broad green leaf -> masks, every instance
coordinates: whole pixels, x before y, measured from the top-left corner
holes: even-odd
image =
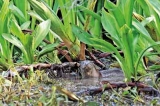
[[[115,39],[120,41],[119,36],[119,32],[118,32],[120,28],[119,28],[115,18],[110,14],[108,13],[103,9],[102,12],[102,19],[101,17],[102,24],[105,30]]]
[[[122,3],[124,1],[125,2],[124,9],[124,14],[126,22],[126,24],[130,27],[132,27],[132,19],[133,11],[134,7],[133,9],[135,0],[123,0]]]
[[[90,45],[94,47],[99,50],[106,52],[108,52],[115,53],[119,59],[120,60],[122,60],[120,55],[117,49],[115,48],[117,47],[115,47],[111,44],[101,39],[98,39],[91,36],[93,35],[91,35],[78,27],[74,25],[72,25],[72,29],[74,34],[77,36],[80,41]]]
[[[24,57],[26,61],[24,62],[27,64],[32,64],[34,61],[34,49],[32,48],[33,44],[33,36],[29,35],[31,34],[26,34],[25,37],[25,41],[23,45],[27,53],[27,55],[24,54],[25,57]]]
[[[160,13],[159,11],[160,9],[159,7],[157,7],[160,3],[160,1],[156,0],[137,0],[137,1],[141,6],[143,10],[143,11],[146,15],[146,16],[150,17],[148,16],[153,16],[154,18],[154,23],[152,23],[152,28],[151,26],[149,30],[150,31],[150,34],[154,40],[158,41],[160,38],[158,35],[160,35],[160,29],[159,31],[160,27],[160,19],[159,21]],[[151,29],[155,30],[153,31],[152,31],[150,29]]]
[[[79,11],[83,11],[85,13],[90,15],[99,21],[101,21],[101,17],[96,13],[95,13],[87,8],[83,6],[79,5],[80,6],[75,7],[79,9]]]
[[[9,11],[8,7],[9,3],[9,0],[6,0],[5,3],[4,1],[0,11],[0,25],[1,23],[0,28],[0,34],[4,33],[3,32],[3,28],[5,23],[6,25],[5,20]],[[1,34],[0,37],[1,38]],[[1,40],[2,39],[0,39],[0,40]]]
[[[38,58],[39,58],[44,55],[51,52],[56,48],[54,47],[56,47],[60,44],[57,42],[53,44],[48,44],[47,46],[43,47],[41,51],[39,53]]]
[[[10,29],[12,34],[18,37],[22,43],[22,45],[25,41],[25,37],[24,39],[25,36],[22,31],[20,27],[15,19],[12,19],[11,22]]]
[[[1,67],[0,65],[0,70],[3,69],[1,70],[6,70],[11,66],[13,66],[12,55],[13,46],[6,40],[2,37],[3,32],[4,33],[8,33],[9,31],[9,26],[8,28],[9,24],[11,15],[11,12],[9,10],[8,5],[9,7],[9,3],[10,1],[8,0],[1,0],[0,4],[1,3],[2,3],[0,7],[0,61]]]
[[[20,26],[21,28],[21,30],[28,29],[31,23],[30,21],[27,21]]]
[[[133,25],[139,32],[148,37],[150,37],[150,35],[143,25],[138,21],[137,20],[133,20],[132,25],[133,23]]]
[[[44,21],[37,13],[33,11],[29,11],[28,14],[40,21]],[[53,31],[50,29],[50,33],[54,36],[56,37],[54,38],[58,38],[61,42],[62,40],[59,35],[58,35]]]
[[[21,22],[25,22],[26,20],[24,15],[21,10],[14,5],[12,4],[10,4],[9,6],[9,10],[10,8],[12,12],[16,17],[17,15],[18,20],[19,18]]]
[[[151,0],[148,0],[146,1],[150,8],[151,14],[152,15],[154,16],[154,23],[155,21],[154,25],[155,24],[153,29],[155,30],[156,34],[156,40],[160,41],[158,40],[160,40],[160,35],[159,37],[160,33],[160,29],[159,31],[160,27],[160,12],[159,4],[160,6],[160,1],[156,0],[155,1]],[[151,34],[151,35],[155,36],[152,34]],[[158,7],[156,7],[157,5],[158,6]]]
[[[10,34],[4,34],[2,35],[4,39],[5,39],[11,43],[16,46],[22,51],[23,55],[23,59],[24,63],[29,64],[31,64],[33,61],[33,53],[32,49],[30,45],[32,45],[31,41],[32,43],[32,40],[28,39],[26,40],[28,41],[25,41],[24,45],[19,41],[21,40],[19,40],[14,36]],[[32,37],[29,35],[30,36],[26,35],[27,39],[28,37]]]
[[[94,37],[91,36],[93,35],[91,35],[83,30],[79,27],[74,25],[72,25],[72,30],[76,37],[78,37],[79,40],[87,44],[91,44],[92,40],[89,39]]]
[[[26,54],[26,51],[24,47],[20,41],[14,36],[10,34],[2,34],[3,38],[10,42],[11,43],[16,46],[25,54]]]
[[[35,35],[34,38],[34,42],[33,49],[36,49],[38,46],[46,36],[48,33],[51,25],[51,21],[49,20],[47,20],[39,24],[37,28],[36,29],[35,33],[34,31]]]
[[[125,17],[122,11],[123,10],[121,10],[119,5],[120,5],[122,4],[116,5],[110,1],[106,0],[104,6],[108,9],[109,13],[111,13],[113,15],[117,22],[120,28],[121,27],[126,23],[125,21]]]
[[[155,44],[155,42],[150,36],[150,35],[143,25],[138,21],[136,20],[134,20],[132,24],[133,24],[133,25],[136,29],[138,31],[142,34],[143,38],[147,40],[150,44]],[[159,48],[155,46],[154,49],[158,51],[159,51]]]
[[[134,55],[135,51],[134,48],[135,50],[133,43],[133,39],[134,39],[132,34],[132,30],[125,24],[121,29],[122,40],[123,42],[123,47],[121,48],[124,54],[124,59],[127,64],[127,66],[130,71],[124,70],[127,76],[128,77],[132,75],[133,75],[135,70],[134,69]]]
[[[50,19],[52,24],[51,27],[51,29],[58,35],[62,37],[60,38],[64,38],[68,36],[65,35],[64,27],[62,23],[58,17],[55,13],[56,12],[52,11],[52,9],[46,4],[42,1],[30,0],[27,1],[29,2],[31,6],[39,16],[42,16],[40,17],[44,20]]]
[[[91,35],[78,27],[74,25],[72,25],[73,33],[77,36],[80,41],[90,45],[94,47],[99,50],[106,52],[108,52],[115,53],[118,57],[121,61],[121,58],[119,53],[117,49],[115,48],[117,47],[115,47],[111,44],[101,39],[98,39],[91,36],[93,35]]]
[[[136,0],[137,3],[140,4],[141,8],[142,7],[144,13],[148,16],[150,16],[150,9],[146,2],[146,0]],[[147,1],[148,1],[149,0],[147,0]]]
[[[158,0],[147,0],[148,4],[154,9],[159,16],[160,18],[160,1]]]
[[[2,58],[3,57],[9,60],[9,58],[8,58],[10,55],[10,50],[7,49],[10,48],[8,42],[2,37],[2,33],[8,33],[9,29],[8,27],[8,23],[10,15],[9,8],[8,10],[9,0],[5,0],[7,1],[3,2],[0,12],[0,41],[1,49],[0,47],[1,51],[0,54],[2,55],[0,57]]]
[[[63,6],[65,5],[69,6],[67,7],[72,6],[72,1],[68,1],[58,0],[58,4],[59,4],[62,16],[63,20],[64,27],[67,38],[71,40],[72,42],[76,40],[76,37],[73,35],[72,30],[71,24],[75,24],[76,22],[75,23],[76,17],[75,15],[76,15],[74,10],[72,9],[71,8],[68,12],[68,9]]]
[[[144,27],[145,26],[151,22],[154,21],[154,17],[152,16],[150,17],[148,17],[144,19],[141,23]]]
[[[22,13],[23,13],[26,20],[29,20],[29,17],[27,11],[28,10],[30,9],[28,4],[27,0],[14,0],[14,4],[15,4],[17,8],[19,8]],[[21,22],[20,23],[21,25]],[[22,21],[22,23],[23,23],[23,22]]]
[[[61,42],[63,41],[56,33],[51,30],[49,30],[49,32],[54,38],[58,38]]]
[[[119,60],[122,60],[120,55],[117,49],[115,48],[117,47],[115,47],[111,44],[110,43],[105,41],[105,40],[94,38],[90,38],[90,41],[91,39],[93,43],[91,44],[90,45],[96,48],[97,49],[98,49],[104,52],[108,52],[113,53],[117,56]]]
[[[30,4],[31,6],[38,15],[44,20],[50,19],[51,21],[51,30],[59,36],[60,36],[60,37],[63,41],[67,47],[69,49],[72,56],[75,57],[79,55],[79,48],[73,48],[73,45],[76,45],[76,47],[79,47],[80,42],[79,42],[73,34],[69,34],[73,32],[71,31],[67,31],[67,29],[64,29],[68,27],[66,26],[64,26],[64,25],[56,14],[44,1],[28,0],[27,0]]]
[[[94,19],[93,25],[94,23],[93,31],[90,32],[93,33],[94,37],[99,38],[101,38],[102,34],[102,28],[101,21],[95,20]],[[91,25],[91,27],[92,27],[92,26]]]
[[[54,1],[53,10],[56,14],[57,13],[59,9],[59,5],[57,0]]]
[[[33,17],[40,21],[44,21],[44,19],[43,19],[34,11],[28,11],[28,14]]]

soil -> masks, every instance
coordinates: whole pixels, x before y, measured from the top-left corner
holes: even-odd
[[[58,88],[56,89],[60,92],[56,92],[59,94],[61,93],[68,96],[69,100],[68,102],[64,101],[60,102],[61,106],[77,106],[81,104],[81,103],[76,100],[78,99],[76,98],[81,98],[79,100],[83,101],[83,105],[86,106],[109,106],[107,105],[114,106],[119,105],[123,106],[124,105],[132,106],[147,105],[149,106],[154,104],[158,105],[156,106],[160,105],[160,94],[155,94],[160,91],[158,91],[151,86],[155,86],[154,85],[148,86],[145,85],[151,85],[147,82],[153,82],[152,78],[146,77],[143,78],[145,79],[140,82],[128,83],[123,82],[125,78],[123,72],[120,68],[110,67],[109,68],[111,62],[107,60],[105,64],[107,68],[103,70],[99,67],[92,61],[86,60],[88,61],[82,61],[78,63],[75,62],[71,63],[64,63],[59,66],[58,64],[39,64],[33,65],[34,68],[38,68],[39,70],[42,68],[47,68],[47,73],[54,72],[56,71],[56,73],[48,78],[52,81],[42,82],[40,84],[33,86],[32,85],[31,91],[34,92],[38,90],[43,90],[40,92],[44,92],[49,96],[53,95],[49,92],[51,92],[53,86],[57,86],[56,87],[60,86],[62,88]],[[25,66],[21,67],[17,67],[21,73],[25,72],[25,74],[27,69],[28,71],[28,66]],[[19,91],[20,88],[15,88],[15,86],[13,86],[12,90],[15,90],[16,95],[22,95]],[[56,74],[58,74],[59,71],[61,71],[61,76],[57,76],[60,78],[56,78]],[[24,84],[18,86],[28,86],[26,81]],[[78,69],[74,70],[75,67],[79,67]],[[141,83],[145,81],[145,84]],[[37,96],[39,96],[42,94],[38,94]],[[35,95],[33,95],[29,98],[31,98]],[[37,99],[39,98],[35,97],[33,97]],[[22,102],[25,103],[25,101]],[[147,91],[148,93],[145,92]]]

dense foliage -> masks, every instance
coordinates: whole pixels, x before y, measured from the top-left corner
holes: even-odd
[[[18,64],[30,64],[38,62],[58,63],[62,60],[57,57],[57,51],[63,41],[64,45],[59,49],[66,50],[69,52],[72,59],[77,60],[84,60],[85,54],[86,44],[88,48],[93,48],[105,52],[111,53],[116,59],[119,63],[123,71],[127,81],[131,81],[132,77],[136,80],[138,79],[137,75],[145,75],[149,67],[146,67],[144,58],[148,58],[152,60],[152,56],[158,55],[160,51],[159,47],[160,33],[160,7],[159,9],[160,1],[158,0],[119,0],[112,2],[109,0],[0,0],[0,72],[5,71],[15,67]],[[153,65],[150,69],[157,69],[160,65]],[[103,39],[105,35],[108,39]],[[122,56],[119,51],[123,52]]]

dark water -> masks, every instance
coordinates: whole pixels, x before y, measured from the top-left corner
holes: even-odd
[[[144,105],[149,106],[153,105],[153,103],[154,101],[156,105],[154,106],[160,106],[160,99],[158,96],[150,95],[149,95],[142,93],[135,95],[135,98],[131,98],[130,96],[126,97],[122,96],[122,91],[124,91],[121,87],[119,90],[115,89],[107,90],[103,92],[91,95],[87,92],[92,89],[97,89],[101,87],[102,87],[102,81],[108,81],[112,83],[117,83],[124,82],[124,76],[122,71],[116,68],[114,69],[101,71],[102,76],[99,78],[86,78],[82,79],[74,78],[69,78],[61,79],[64,84],[63,87],[77,95],[79,97],[84,99],[82,100],[89,101],[93,101],[98,104],[98,106],[135,106],[142,106]]]

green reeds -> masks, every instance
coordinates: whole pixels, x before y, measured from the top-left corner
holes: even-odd
[[[11,43],[16,46],[22,51],[23,55],[23,60],[25,64],[30,64],[34,62],[34,56],[36,48],[37,48],[42,41],[46,36],[48,33],[50,28],[51,22],[50,20],[47,20],[41,23],[37,26],[35,31],[30,35],[31,34],[24,34],[21,29],[16,20],[12,19],[12,20],[11,24],[10,29],[13,35],[6,33],[3,34],[3,38],[10,42]]]
[[[77,38],[73,35],[70,27],[70,24],[74,22],[75,18],[76,18],[73,12],[71,11],[73,10],[67,11],[65,10],[67,9],[60,8],[63,10],[61,10],[63,17],[62,17],[64,21],[64,25],[54,11],[43,1],[29,0],[28,1],[33,9],[34,9],[39,16],[45,20],[48,19],[52,20],[51,21],[51,30],[59,36],[63,41],[72,55],[74,59],[75,58],[79,55],[80,47],[80,43]],[[62,4],[66,3],[61,0],[57,2],[61,4],[58,5],[64,5]]]
[[[116,5],[107,0],[106,0],[104,6],[108,11],[108,13],[104,8],[102,11],[101,24],[102,22],[103,28],[110,34],[105,36],[108,36],[113,41],[115,46],[112,45],[112,44],[101,39],[96,38],[75,25],[73,25],[73,31],[75,34],[79,39],[81,41],[94,47],[95,48],[104,52],[109,52],[114,54],[112,55],[116,58],[120,65],[127,79],[127,81],[131,81],[132,78],[137,79],[138,72],[140,74],[145,74],[145,66],[143,65],[142,56],[144,52],[145,51],[152,45],[157,45],[151,37],[147,30],[146,29],[143,25],[143,23],[141,23],[133,18],[134,0],[129,0],[131,1],[126,0],[120,1],[118,0]],[[118,50],[122,50],[124,55],[125,56],[121,56]],[[155,50],[157,50],[157,47],[155,47]]]
[[[6,70],[8,68],[13,65],[12,57],[12,53],[13,47],[10,43],[5,40],[2,36],[3,33],[9,33],[9,29],[8,27],[11,15],[11,13],[8,7],[10,3],[9,0],[4,0],[6,1],[1,2],[2,8],[1,6],[0,15],[0,24],[1,22],[0,29],[0,65],[2,69],[2,70]]]

